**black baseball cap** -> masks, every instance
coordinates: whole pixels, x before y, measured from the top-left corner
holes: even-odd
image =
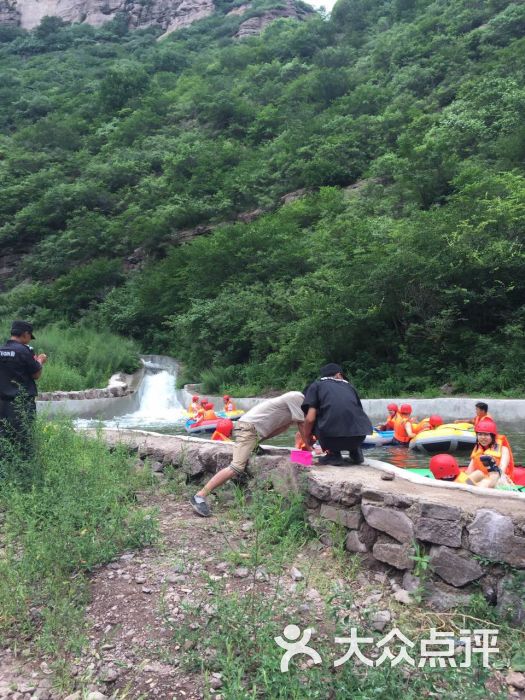
[[[20,320],[16,320],[12,322],[11,331],[11,335],[19,336],[28,331],[31,335],[31,339],[34,339],[35,337],[33,334],[33,325],[29,322]]]
[[[334,374],[340,373],[344,375],[343,370],[341,366],[335,363],[328,363],[320,369],[320,377],[331,377],[336,375]]]

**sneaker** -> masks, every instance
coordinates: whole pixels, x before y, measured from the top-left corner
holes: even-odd
[[[335,455],[337,454],[328,454],[319,458],[316,462],[316,464],[321,465],[341,466],[345,464],[341,454]]]
[[[205,498],[197,495],[194,495],[190,500],[193,510],[199,515],[203,517],[211,517],[211,511],[209,507]]]
[[[364,456],[361,448],[357,448],[357,449],[349,451],[349,455],[351,462],[352,463],[358,465],[363,463],[364,461]]]

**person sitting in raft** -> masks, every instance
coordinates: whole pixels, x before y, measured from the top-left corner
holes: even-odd
[[[236,407],[235,403],[234,403],[229,395],[224,395],[223,398],[224,405],[223,410],[226,412],[232,412],[237,410]]]
[[[200,425],[203,421],[210,420],[217,420],[218,417],[214,410],[214,404],[207,401],[199,411],[198,411],[194,425]]]
[[[490,418],[485,417],[477,423],[475,428],[477,441],[471,455],[471,459],[466,471],[470,478],[476,481],[479,486],[494,488],[497,484],[508,485],[513,483],[514,469],[514,461],[511,448],[506,436],[498,434],[496,423]],[[479,472],[482,475],[480,479]]]
[[[410,404],[401,404],[399,411],[399,417],[395,420],[394,427],[394,435],[392,443],[394,445],[407,446],[412,438],[415,437],[415,434],[411,420],[412,408]]]
[[[387,405],[388,416],[383,424],[379,425],[377,429],[382,431],[389,430],[394,430],[395,420],[398,415],[398,405],[394,403],[391,403]]]
[[[412,426],[413,430],[416,435],[424,431],[428,430],[432,430],[442,425],[444,421],[443,421],[442,417],[436,414],[430,416],[423,419],[418,423]]]
[[[473,425],[475,431],[478,424],[482,419],[487,418],[492,419],[492,416],[488,412],[488,404],[484,402],[477,402],[475,405],[475,409],[476,413],[475,417],[471,419],[459,419],[454,421],[454,423],[469,423]]]
[[[197,395],[193,395],[192,398],[191,402],[188,408],[188,414],[191,416],[189,417],[196,416],[201,406],[200,405],[199,398]]]
[[[233,429],[233,421],[227,418],[222,418],[217,421],[217,425],[216,429],[212,435],[211,439],[217,441],[221,441],[232,442],[231,437]]]
[[[457,460],[451,454],[435,454],[431,459],[429,463],[429,468],[436,480],[441,480],[461,484],[476,485],[476,477],[470,476],[460,470]]]

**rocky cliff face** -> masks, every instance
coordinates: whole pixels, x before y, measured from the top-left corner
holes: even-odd
[[[57,16],[68,22],[84,22],[96,26],[100,26],[113,19],[117,13],[126,13],[131,28],[142,28],[150,26],[157,26],[164,30],[164,35],[191,24],[195,21],[211,15],[215,9],[213,0],[0,0],[0,24],[7,24],[21,27],[28,30],[35,28],[45,16]],[[263,15],[249,19],[241,27],[238,38],[259,33],[269,22],[279,17],[303,18],[304,10],[298,11],[292,0],[287,0],[286,7],[265,12]],[[248,3],[232,10],[230,14],[243,14],[252,6]]]
[[[122,12],[128,16],[131,28],[147,27],[152,25],[159,26],[167,33],[188,25],[213,13],[215,8],[212,0],[0,0],[0,23],[16,25],[29,30],[35,28],[45,16],[57,16],[68,22],[84,22],[98,27],[113,19],[117,13]]]
[[[260,34],[270,23],[279,18],[285,18],[304,19],[310,14],[303,9],[296,6],[292,0],[287,0],[285,6],[268,10],[261,14],[248,19],[241,24],[235,38],[240,39]],[[250,5],[244,5],[232,11],[228,14],[243,14],[250,9]]]

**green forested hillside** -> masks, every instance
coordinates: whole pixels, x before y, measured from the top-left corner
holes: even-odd
[[[131,33],[118,21],[99,29],[48,19],[31,35],[6,28],[1,29],[0,255],[15,267],[0,298],[0,316],[27,316],[40,324],[61,321],[107,327],[140,340],[146,350],[173,354],[186,364],[186,379],[206,378],[211,385],[257,391],[267,387],[302,386],[326,360],[342,361],[361,388],[385,394],[430,389],[450,380],[457,391],[520,393],[525,389],[525,4],[503,0],[339,0],[329,20],[317,14],[308,21],[276,20],[262,36],[238,42],[232,38],[244,17],[224,15],[234,5],[222,1],[219,13],[157,43],[154,30]],[[178,246],[188,228],[212,224],[213,232]],[[259,209],[266,212],[249,223],[235,222],[237,214]],[[305,196],[283,206],[282,195],[305,188]],[[270,4],[265,0],[250,11],[257,14]]]

